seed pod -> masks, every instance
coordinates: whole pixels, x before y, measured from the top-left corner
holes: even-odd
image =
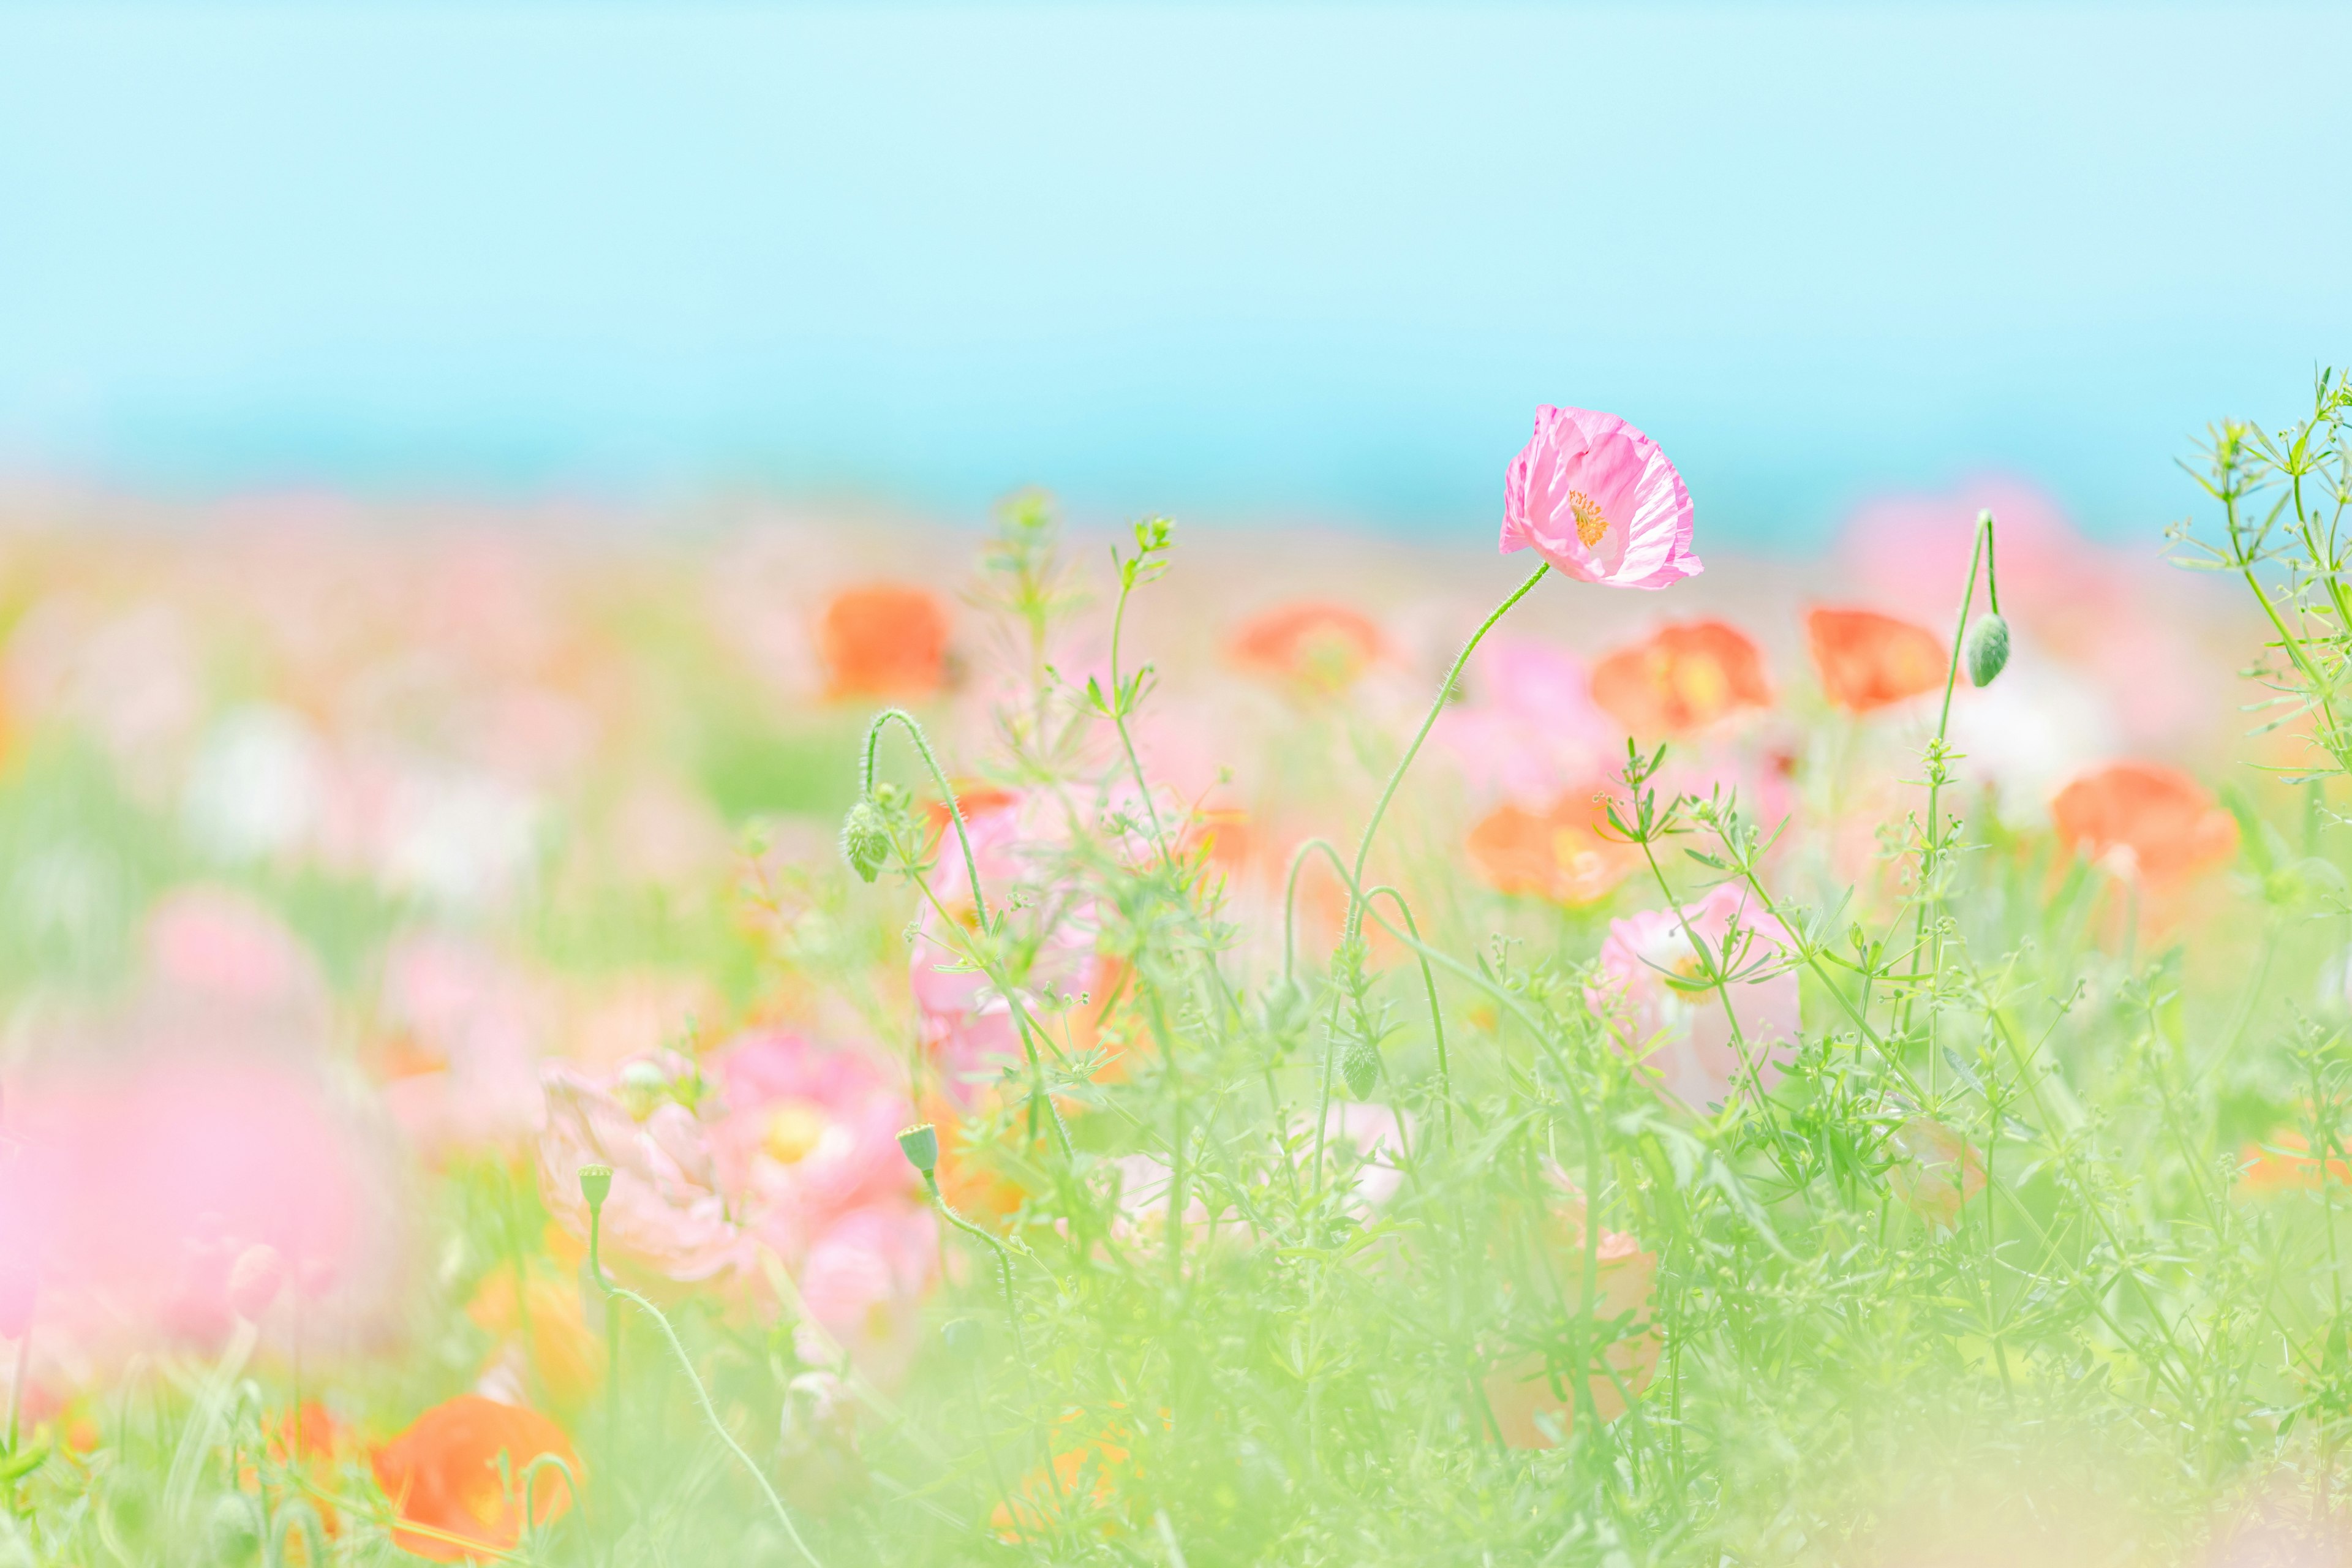
[[[889,852],[889,838],[883,817],[871,801],[860,800],[849,811],[843,827],[842,841],[845,858],[864,882],[874,883]]]
[[[1379,1083],[1381,1073],[1381,1063],[1377,1049],[1368,1041],[1360,1037],[1349,1040],[1341,1058],[1341,1071],[1350,1093],[1359,1100],[1368,1099]]]
[[[939,1160],[939,1140],[934,1123],[924,1123],[903,1130],[897,1138],[905,1158],[927,1179],[933,1175]]]
[[[583,1194],[592,1210],[600,1210],[609,1194],[613,1178],[613,1169],[607,1164],[591,1164],[581,1167],[578,1173]]]
[[[2005,619],[1997,613],[1989,613],[1977,618],[1968,630],[1962,646],[1965,661],[1971,683],[1979,688],[1989,685],[2004,668],[2010,654],[2010,637]]]

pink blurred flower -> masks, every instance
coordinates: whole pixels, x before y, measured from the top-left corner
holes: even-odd
[[[1601,952],[1598,975],[1585,994],[1589,1007],[1609,1023],[1624,1050],[1640,1055],[1664,1090],[1696,1110],[1731,1098],[1735,1089],[1749,1086],[1748,1068],[1768,1092],[1780,1074],[1775,1050],[1796,1041],[1800,1028],[1798,980],[1782,962],[1794,949],[1786,928],[1760,910],[1748,909],[1744,891],[1727,883],[1684,905],[1686,928],[1670,909],[1614,920]],[[1740,934],[1729,956],[1729,1000],[1747,1046],[1748,1062],[1743,1067],[1720,994],[1700,978],[1706,971],[1693,940],[1703,944],[1715,965],[1725,966],[1724,942],[1736,927]]]
[[[313,1024],[322,1021],[328,1007],[326,981],[310,952],[277,915],[247,896],[226,889],[188,887],[164,894],[150,910],[144,932],[150,976],[175,1004],[221,1007],[249,1015],[274,1014],[292,1021]]]
[[[470,942],[441,932],[416,932],[396,938],[385,954],[380,1007],[394,1041],[392,1073],[383,1089],[383,1100],[413,1141],[428,1153],[456,1148],[514,1144],[537,1128],[542,1101],[537,1063],[546,1026],[539,999],[524,977]]]
[[[646,1058],[628,1064],[612,1079],[593,1079],[564,1064],[549,1064],[542,1071],[547,1119],[538,1145],[541,1195],[553,1217],[576,1237],[587,1239],[590,1215],[577,1173],[585,1164],[606,1163],[614,1173],[601,1220],[604,1258],[631,1264],[677,1281],[706,1280],[740,1266],[748,1257],[746,1241],[721,1189],[718,1160],[708,1129],[667,1088],[686,1068],[673,1058]],[[616,1090],[627,1086],[633,1090],[627,1105]]]
[[[257,1321],[278,1296],[287,1279],[287,1268],[276,1249],[266,1243],[255,1243],[239,1252],[231,1267],[226,1283],[226,1302],[241,1318]]]
[[[726,1189],[738,1196],[738,1215],[787,1262],[802,1258],[837,1217],[854,1209],[887,1201],[912,1203],[919,1191],[918,1179],[898,1147],[897,1133],[917,1119],[914,1107],[894,1075],[872,1056],[856,1050],[824,1048],[788,1030],[767,1030],[741,1037],[717,1054],[712,1062],[725,1110],[710,1131]]]
[[[1605,776],[1613,762],[1622,763],[1622,741],[1613,724],[1591,700],[1589,671],[1576,656],[1556,646],[1528,640],[1493,637],[1480,648],[1473,666],[1475,682],[1469,700],[1451,706],[1441,714],[1432,738],[1465,777],[1479,805],[1500,800],[1535,810],[1547,809],[1562,793]]]
[[[1091,995],[1106,976],[1096,952],[1098,920],[1094,899],[1065,867],[1070,829],[1061,801],[1039,793],[964,804],[973,853],[991,913],[1006,912],[1007,947],[1020,957],[1013,988],[1033,1024],[1054,1029],[1064,1050],[1090,1047],[1092,1024],[1108,994],[1062,1010],[1047,1001]],[[961,944],[927,900],[920,916],[910,978],[924,1041],[950,1097],[961,1107],[968,1107],[989,1076],[1024,1058],[1012,1002],[983,973],[949,968]],[[961,848],[950,826],[941,834],[930,885],[948,919],[969,928],[977,908]],[[1064,1041],[1058,1031],[1066,1024],[1072,1037]]]
[[[1657,589],[1702,571],[1701,562],[1690,552],[1694,525],[1693,505],[1680,475],[1654,441],[1617,416],[1580,409],[1539,406],[1533,437],[1509,467],[1500,549],[1506,553],[1532,546],[1549,563],[1570,577],[1608,585]]]
[[[310,1326],[332,1332],[362,1325],[401,1262],[404,1238],[386,1144],[308,1068],[257,1054],[147,1045],[81,1058],[35,1076],[9,1099],[10,1128],[20,1152],[0,1192],[0,1254],[39,1260],[45,1318],[96,1339],[126,1333],[136,1342],[158,1332],[204,1342],[227,1329],[230,1310],[260,1300],[264,1279],[292,1280],[320,1304]]]
[[[1412,1116],[1386,1105],[1366,1101],[1345,1101],[1332,1105],[1327,1125],[1327,1139],[1355,1161],[1347,1206],[1360,1218],[1367,1218],[1391,1200],[1405,1180],[1402,1161],[1413,1130]]]
[[[885,1201],[843,1214],[815,1238],[797,1270],[796,1284],[808,1316],[869,1381],[887,1386],[900,1381],[921,1344],[920,1302],[936,1281],[939,1253],[938,1220],[929,1209],[906,1201]],[[803,1360],[825,1361],[822,1343],[803,1342]]]
[[[1939,1121],[1925,1117],[1910,1117],[1888,1137],[1888,1151],[1896,1160],[1887,1172],[1890,1185],[1898,1201],[1931,1223],[1947,1229],[1956,1228],[1961,1206],[1986,1184],[1986,1173],[1977,1153],[1966,1139]]]

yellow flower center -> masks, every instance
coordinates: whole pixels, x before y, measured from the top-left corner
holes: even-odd
[[[1584,546],[1589,549],[1597,545],[1608,528],[1608,520],[1596,502],[1583,491],[1571,489],[1568,498],[1576,523],[1578,536]]]
[[[827,1122],[821,1108],[803,1100],[788,1100],[778,1106],[769,1116],[761,1142],[764,1152],[782,1164],[794,1164],[805,1157],[822,1140]]]

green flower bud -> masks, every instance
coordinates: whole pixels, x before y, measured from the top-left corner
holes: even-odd
[[[1367,1100],[1378,1085],[1381,1073],[1381,1061],[1377,1050],[1370,1042],[1360,1038],[1349,1039],[1342,1054],[1340,1068],[1349,1091],[1358,1100]]]
[[[2009,658],[2010,647],[2009,631],[2004,618],[1997,613],[1989,613],[1977,618],[1966,634],[1963,647],[1964,658],[1971,683],[1979,688],[1989,685],[2003,669]]]
[[[592,1210],[600,1210],[609,1194],[613,1177],[612,1167],[604,1164],[589,1164],[580,1168],[578,1174],[583,1194]]]
[[[939,1142],[935,1125],[924,1123],[906,1129],[898,1135],[898,1144],[908,1162],[928,1180],[935,1173],[939,1157]]]
[[[888,855],[890,841],[884,817],[870,800],[861,800],[852,806],[845,819],[841,837],[845,858],[864,882],[874,883]]]

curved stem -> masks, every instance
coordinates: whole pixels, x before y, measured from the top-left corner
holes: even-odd
[[[874,790],[880,738],[884,728],[893,721],[903,726],[941,793],[961,846],[979,922],[982,930],[989,926],[989,915],[966,821],[954,792],[935,756],[919,722],[903,710],[890,709],[878,712],[870,724],[864,751],[861,775],[861,798],[870,798]]]
[[[1549,570],[1549,563],[1541,564],[1486,617],[1470,637],[1455,658],[1425,720],[1387,782],[1360,840],[1350,883],[1351,890],[1361,881],[1375,836],[1404,775],[1450,699],[1468,658],[1485,637],[1507,612],[1526,596]],[[1361,929],[1363,900],[1360,890],[1352,897],[1346,927],[1346,937],[1352,939]]]
[[[1002,1238],[965,1218],[947,1202],[938,1184],[934,1171],[921,1173],[934,1208],[952,1227],[989,1246],[996,1258],[1007,1317],[1013,1336],[1015,1353],[1029,1390],[1032,1409],[1042,1409],[1037,1397],[1034,1371],[1026,1350],[1025,1334],[1013,1282],[1011,1262],[1013,1248]],[[1051,1438],[1041,1416],[1036,1434],[1048,1482],[1057,1500],[1061,1495],[1061,1484],[1054,1466]]]
[[[601,1204],[591,1205],[591,1241],[589,1261],[593,1279],[609,1300],[615,1298],[630,1301],[654,1319],[670,1345],[698,1400],[709,1426],[759,1485],[793,1544],[811,1568],[823,1568],[820,1561],[806,1543],[765,1473],[736,1440],[719,1416],[684,1346],[664,1313],[648,1300],[607,1279],[602,1268],[599,1244],[601,1237]],[[608,1334],[617,1331],[617,1319],[607,1322]]]
[[[1450,1071],[1442,1016],[1433,973],[1427,958],[1416,952],[1429,1005],[1441,1088],[1441,1101],[1449,1152],[1454,1147],[1454,1137]],[[1399,889],[1384,885],[1368,890],[1367,900],[1385,894],[1393,901],[1415,941],[1420,939],[1417,924]]]
[[[1920,871],[1919,900],[1915,925],[1914,961],[1927,960],[1930,995],[1936,988],[1939,964],[1927,951],[1933,881],[1941,861],[1939,816],[1940,791],[1947,765],[1943,755],[1961,652],[1979,574],[1992,536],[1992,518],[1989,511],[1981,518],[1952,643],[1929,776],[1929,789]],[[1907,1033],[1916,990],[1903,998],[1900,1029]],[[1934,1029],[1932,1013],[1928,1028]]]

